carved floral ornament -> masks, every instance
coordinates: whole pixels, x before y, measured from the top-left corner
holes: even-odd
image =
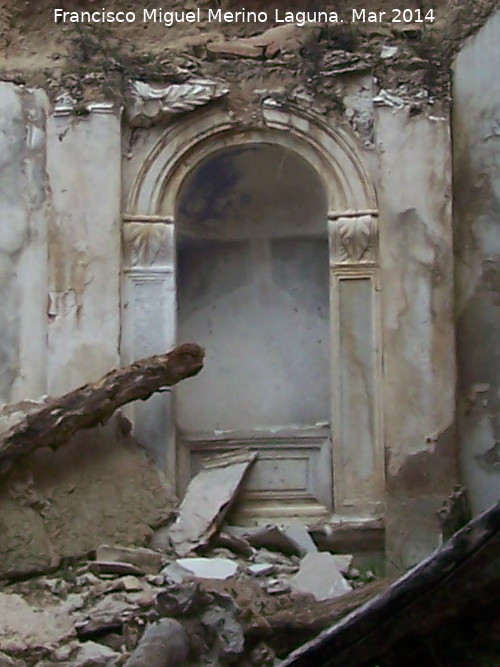
[[[219,82],[208,79],[193,79],[181,84],[172,84],[161,88],[152,86],[144,81],[135,81],[131,83],[129,96],[130,100],[127,110],[127,115],[130,125],[134,127],[148,127],[165,118],[175,114],[191,111],[227,94],[230,89]]]
[[[340,217],[329,220],[329,224],[331,244],[331,263],[336,264],[356,264],[377,263],[377,224],[376,219],[372,214],[349,217]]]
[[[124,261],[126,266],[131,268],[138,267],[161,269],[172,269],[174,262],[174,231],[172,222],[124,222],[123,229]]]

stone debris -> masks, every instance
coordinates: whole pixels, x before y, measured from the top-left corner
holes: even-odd
[[[261,610],[268,605],[279,611],[302,593],[311,593],[318,599],[331,598],[351,589],[339,570],[352,577],[352,555],[319,553],[308,529],[299,523],[249,528],[233,526],[221,531],[219,526],[256,456],[245,453],[212,461],[192,481],[174,524],[164,526],[155,534],[162,539],[149,541],[150,548],[103,544],[95,549],[93,560],[76,561],[55,574],[6,584],[6,592],[0,592],[0,653],[0,666],[57,667],[139,666],[162,667],[185,664],[188,652],[210,665],[227,664],[274,665],[275,656],[266,639],[256,644],[253,638],[246,647],[247,632],[270,636],[270,627]],[[203,556],[192,555],[197,548],[203,548]],[[191,554],[179,559],[175,553]]]
[[[276,595],[280,594],[287,593],[291,590],[291,586],[289,582],[282,577],[278,578],[279,577],[268,580],[265,588],[266,592],[270,595]]]
[[[251,527],[247,528],[232,526],[228,527],[227,531],[232,535],[246,539],[254,547],[264,547],[268,549],[280,552],[287,555],[295,555],[302,556],[309,552],[317,551],[317,548],[310,536],[306,528],[299,524],[294,523],[287,527],[281,527],[274,524],[270,524],[262,527]]]
[[[207,544],[220,525],[236,496],[247,472],[257,457],[257,453],[249,453],[243,452],[236,455],[226,455],[212,459],[191,481],[179,509],[179,515],[169,531],[170,540],[174,549],[178,556],[185,556],[190,552]]]
[[[144,574],[158,574],[162,566],[162,555],[155,550],[137,547],[135,548],[130,548],[114,545],[115,546],[101,545],[96,551],[96,561],[128,563],[132,565]]]
[[[0,592],[0,651],[22,651],[44,646],[54,646],[75,635],[75,630],[72,622],[67,613],[56,605],[48,605],[41,609],[28,603],[24,598],[17,594],[8,594]]]
[[[347,568],[353,557],[309,552],[301,562],[297,556],[252,547],[248,558],[221,547],[207,551],[205,557],[173,559],[152,550],[131,549],[117,545],[112,547],[102,546],[96,550],[96,556],[122,558],[126,553],[129,560],[141,565],[143,570],[156,568],[159,562],[168,563],[159,574],[121,574],[122,568],[101,567],[102,561],[85,561],[69,566],[69,571],[10,584],[7,592],[0,593],[0,651],[5,651],[5,660],[0,652],[0,666],[13,667],[24,665],[31,667],[95,667],[111,665],[133,667],[144,665],[158,667],[184,664],[186,647],[205,660],[204,664],[245,664],[250,654],[245,641],[247,631],[269,634],[269,625],[260,610],[273,600],[278,611],[306,586],[297,586],[299,565],[304,575],[304,564],[310,558],[322,559],[313,569],[331,598],[341,585],[332,578],[330,560],[325,568],[324,559],[337,560]],[[252,660],[249,664],[274,665],[274,653],[265,642],[257,647],[251,641]],[[295,525],[291,534],[304,537]]]
[[[240,555],[246,558],[250,558],[254,555],[256,551],[244,537],[230,534],[226,532],[219,532],[211,542],[211,548],[224,547],[228,548],[236,554]]]
[[[397,55],[398,51],[399,50],[397,46],[394,46],[384,45],[381,50],[380,57],[384,59],[387,59],[392,58]]]
[[[324,552],[307,554],[302,561],[299,571],[291,580],[292,589],[297,592],[311,594],[319,601],[334,598],[342,595],[352,590],[351,586],[342,575],[336,563],[334,555]]]
[[[120,659],[121,655],[106,646],[92,641],[85,641],[80,647],[76,655],[72,659],[70,664],[76,667],[110,667],[118,664],[118,660]]]
[[[206,610],[201,617],[201,623],[213,633],[217,633],[220,647],[219,653],[222,660],[230,661],[234,663],[237,658],[243,654],[245,645],[245,636],[241,625],[238,620],[240,611],[233,599],[229,595],[220,594],[213,605]]]
[[[184,664],[189,651],[189,638],[183,626],[176,620],[169,618],[163,618],[148,626],[135,650],[125,664],[126,667],[176,667]]]
[[[218,558],[185,558],[176,560],[176,565],[184,569],[190,575],[198,578],[219,579],[227,579],[234,576],[237,573],[238,567],[236,563],[228,559]]]
[[[130,574],[131,575],[137,575],[142,574],[141,570],[135,566],[129,563],[123,562],[93,561],[90,567],[92,572],[97,574],[124,575]]]
[[[295,546],[298,556],[304,556],[308,553],[314,553],[318,551],[317,547],[311,537],[307,528],[302,524],[296,522],[287,526],[282,529],[284,534]]]
[[[268,575],[273,573],[275,569],[275,565],[271,563],[258,563],[251,565],[247,568],[247,572],[253,576],[257,577],[264,576]]]

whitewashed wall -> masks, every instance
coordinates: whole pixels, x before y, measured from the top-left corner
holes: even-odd
[[[480,31],[465,44],[454,64],[453,105],[454,180],[455,188],[455,236],[457,299],[457,346],[459,370],[458,401],[461,475],[469,493],[473,510],[479,512],[498,500],[500,493],[500,353],[499,340],[500,318],[500,11],[496,12]]]
[[[454,301],[451,206],[451,148],[448,118],[409,117],[407,111],[395,112],[387,108],[379,108],[376,117],[377,152],[379,157],[378,176],[382,318],[384,373],[383,389],[387,486],[388,495],[387,532],[389,559],[397,566],[406,566],[419,560],[439,544],[440,532],[436,512],[457,481],[455,431],[455,347],[453,317]]]
[[[0,83],[0,403],[38,396],[46,392],[47,364],[47,221],[48,183],[46,169],[46,117],[48,101],[43,92],[24,89],[8,83]]]
[[[51,187],[51,216],[49,228],[49,287],[48,388],[50,393],[56,395],[70,390],[79,384],[96,379],[119,364],[120,242],[121,235],[120,211],[121,135],[119,114],[102,109],[80,118],[72,114],[55,114],[49,119],[47,165]]]

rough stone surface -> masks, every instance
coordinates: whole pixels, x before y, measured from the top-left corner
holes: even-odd
[[[0,593],[0,650],[7,651],[22,651],[31,648],[54,645],[75,634],[72,622],[67,613],[57,607],[41,609],[30,605],[19,595]]]
[[[322,600],[334,598],[344,594],[350,591],[351,587],[341,574],[334,557],[330,554],[324,553],[310,553],[303,558],[299,571],[293,578],[291,582],[293,590],[304,593],[310,593],[318,600]]]
[[[78,434],[69,444],[55,452],[45,449],[34,452],[30,458],[17,466],[9,478],[2,480],[0,488],[0,525],[4,537],[0,544],[1,570],[3,574],[44,569],[56,565],[60,558],[81,555],[93,550],[104,540],[130,545],[142,543],[152,532],[149,524],[154,522],[159,514],[174,502],[158,471],[135,441],[119,434],[118,421],[113,420],[105,427]]]
[[[91,641],[89,641],[82,644],[76,655],[72,660],[71,664],[75,667],[106,667],[118,664],[117,662],[121,655],[108,647]]]
[[[149,626],[146,630],[137,648],[126,662],[124,667],[142,667],[146,665],[150,667],[182,667],[185,663],[189,649],[189,638],[183,626],[175,619],[164,618]]]

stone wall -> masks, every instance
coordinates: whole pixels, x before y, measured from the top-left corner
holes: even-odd
[[[500,99],[498,81],[500,58],[498,39],[500,28],[500,13],[496,12],[476,35],[467,42],[455,62],[453,93],[454,184],[455,200],[454,213],[457,300],[456,307],[458,366],[459,370],[458,401],[458,419],[462,478],[468,490],[473,510],[478,512],[498,500],[500,485],[500,351],[498,343],[498,332],[500,328],[500,242],[499,225],[500,195]]]

